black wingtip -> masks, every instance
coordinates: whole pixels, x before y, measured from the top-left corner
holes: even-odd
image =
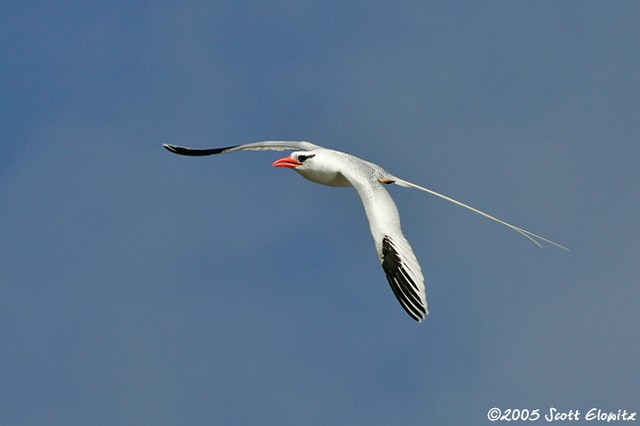
[[[228,150],[237,147],[235,146],[221,148],[205,149],[196,149],[179,146],[168,144],[163,144],[163,147],[171,152],[179,155],[192,156],[202,156],[213,155],[223,153]]]
[[[209,149],[195,149],[184,147],[168,144],[163,144],[163,147],[171,152],[179,155],[192,156],[203,156],[215,154],[219,153],[221,151],[214,149],[215,150]]]
[[[393,242],[389,236],[385,236],[382,243],[382,266],[391,289],[403,308],[415,321],[420,322],[425,318],[428,313],[426,306],[421,299],[416,284],[410,275],[406,270],[399,253],[394,246]]]
[[[163,147],[169,151],[175,153],[177,153],[177,150],[179,147],[169,144],[163,144]]]

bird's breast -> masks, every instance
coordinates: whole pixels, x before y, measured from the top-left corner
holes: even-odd
[[[337,187],[341,187],[352,186],[350,182],[338,171],[318,170],[294,170],[302,176],[307,179],[315,183],[330,186]]]

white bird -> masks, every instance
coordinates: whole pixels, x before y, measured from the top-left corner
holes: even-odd
[[[168,150],[177,154],[191,156],[202,156],[229,153],[245,150],[271,150],[275,151],[296,150],[288,156],[274,162],[272,166],[292,169],[308,180],[320,184],[337,187],[350,186],[354,187],[363,204],[380,262],[393,292],[403,308],[413,319],[419,322],[425,319],[428,311],[424,280],[420,265],[409,243],[402,233],[397,207],[384,185],[393,184],[421,190],[463,207],[515,230],[541,247],[537,239],[568,250],[559,244],[434,191],[401,179],[387,172],[380,166],[343,152],[324,148],[309,142],[281,141],[264,141],[221,148],[207,149],[195,149],[166,144],[162,145]]]

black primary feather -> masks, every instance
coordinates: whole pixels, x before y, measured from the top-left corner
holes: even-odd
[[[179,155],[192,156],[205,156],[219,154],[236,147],[238,145],[228,147],[208,149],[197,149],[189,148],[168,144],[163,144],[163,147],[171,152]]]

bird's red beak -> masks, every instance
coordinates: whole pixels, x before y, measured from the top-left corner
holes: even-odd
[[[271,165],[275,167],[279,167],[292,168],[293,169],[301,165],[301,163],[294,159],[290,157],[285,157],[275,161],[275,162]]]

